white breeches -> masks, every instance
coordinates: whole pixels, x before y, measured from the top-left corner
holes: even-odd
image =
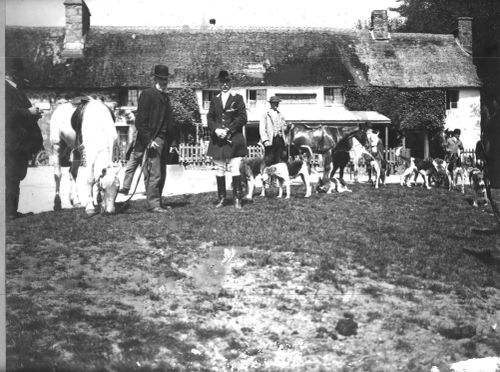
[[[230,174],[233,176],[239,176],[240,174],[240,165],[242,161],[242,157],[236,157],[231,159],[223,160],[213,160],[216,168],[216,176],[225,176],[227,169],[228,169]]]

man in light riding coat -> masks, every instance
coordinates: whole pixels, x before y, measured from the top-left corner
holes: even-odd
[[[264,160],[266,167],[280,162],[286,162],[287,158],[285,139],[285,133],[288,128],[288,126],[282,113],[277,109],[281,100],[276,96],[272,96],[269,101],[271,108],[266,111],[261,118],[259,126],[259,130],[261,141],[265,148]]]
[[[221,91],[211,102],[207,116],[208,126],[211,132],[211,140],[208,148],[207,155],[213,158],[216,168],[216,175],[218,194],[218,202],[215,208],[219,208],[224,205],[226,197],[226,186],[225,181],[226,167],[229,166],[229,170],[232,177],[232,181],[234,204],[237,209],[241,209],[242,188],[240,172],[239,168],[243,157],[247,155],[247,145],[246,140],[243,134],[243,128],[247,123],[247,118],[246,107],[242,96],[231,91],[231,79],[227,71],[221,70],[218,77]]]

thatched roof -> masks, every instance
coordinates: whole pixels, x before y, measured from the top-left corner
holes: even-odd
[[[168,66],[173,74],[169,84],[173,87],[217,87],[215,78],[221,68],[234,73],[234,86],[302,86],[325,85],[388,86],[406,88],[475,87],[481,85],[471,59],[455,42],[453,36],[420,34],[393,34],[389,41],[374,41],[368,31],[347,31],[328,29],[230,29],[203,30],[90,27],[83,58],[64,60],[62,53],[64,28],[40,28],[6,27],[6,56],[16,56],[24,58],[32,88],[75,88],[145,87],[151,85],[151,66],[162,63]]]

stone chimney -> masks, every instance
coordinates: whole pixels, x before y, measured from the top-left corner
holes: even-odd
[[[458,26],[457,31],[455,36],[458,42],[467,53],[472,54],[473,49],[472,30],[472,23],[473,17],[458,17]]]
[[[388,21],[387,10],[373,10],[371,16],[371,27],[370,31],[374,40],[390,40]]]
[[[85,39],[90,27],[90,17],[91,15],[87,6],[84,0],[64,0],[65,10],[65,32],[64,45],[62,55],[67,58],[79,58],[83,57],[83,52],[85,44]]]

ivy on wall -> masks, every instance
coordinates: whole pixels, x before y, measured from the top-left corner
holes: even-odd
[[[174,117],[175,122],[179,125],[193,125],[197,122],[201,122],[201,118],[200,109],[197,100],[197,98],[193,90],[188,88],[184,88],[182,89],[171,89],[168,91],[171,101],[173,107]]]
[[[406,90],[388,87],[348,87],[345,91],[345,106],[350,110],[365,110],[376,111],[386,116],[391,120],[391,124],[390,128],[399,132],[403,132],[415,130],[426,131],[432,136],[443,130],[445,121],[445,91],[437,89]]]
[[[178,140],[186,140],[188,135],[194,136],[196,132],[195,124],[201,122],[201,118],[200,109],[197,100],[197,98],[193,90],[189,88],[185,88],[181,89],[169,89],[168,91],[172,106],[174,121],[178,129],[180,137]]]

